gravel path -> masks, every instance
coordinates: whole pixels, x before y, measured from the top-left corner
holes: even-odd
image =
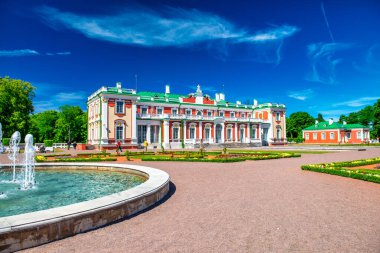
[[[142,162],[138,164],[151,166],[169,172],[172,180],[172,195],[163,203],[131,218],[96,230],[28,250],[25,252],[214,252],[380,252],[380,185],[353,179],[299,170],[301,164],[338,161],[380,156],[380,149],[369,149],[361,152],[352,151],[324,154],[303,154],[301,158],[260,161],[249,161],[231,164],[164,162]]]

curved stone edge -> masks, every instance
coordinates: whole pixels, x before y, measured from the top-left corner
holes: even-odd
[[[109,224],[113,222],[132,215],[149,207],[164,198],[169,191],[170,176],[165,172],[157,169],[136,165],[120,164],[78,163],[45,163],[41,164],[36,164],[36,167],[63,167],[75,169],[81,168],[84,169],[124,169],[129,172],[148,177],[147,181],[131,189],[95,199],[70,205],[35,212],[0,218],[0,252],[11,252],[36,246],[84,232]]]

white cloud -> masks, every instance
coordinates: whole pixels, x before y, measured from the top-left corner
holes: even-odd
[[[18,50],[0,50],[0,57],[10,57],[27,56],[32,56],[39,55],[39,53],[37,51],[29,49],[22,49]]]
[[[304,89],[306,90],[294,91],[289,91],[287,96],[295,99],[305,101],[303,100],[309,99],[312,95],[313,97],[314,91],[311,89]]]
[[[380,95],[379,97],[364,97],[357,99],[346,101],[338,103],[333,104],[333,106],[344,106],[355,107],[359,107],[367,105],[370,105],[374,103],[379,99],[380,99]]]
[[[47,52],[46,55],[51,56],[60,55],[58,56],[62,55],[64,56],[67,55],[71,55],[71,52],[66,51],[64,52],[59,52],[53,53]]]
[[[317,43],[308,45],[308,56],[311,62],[312,70],[307,77],[308,81],[318,82],[328,84],[334,84],[338,83],[336,79],[336,72],[335,74],[336,67],[343,59],[336,56],[338,51],[346,50],[353,47],[353,45],[348,43]]]
[[[273,27],[253,33],[237,26],[225,19],[216,15],[199,11],[194,9],[167,8],[159,12],[145,9],[137,9],[133,10],[129,9],[124,10],[118,14],[109,16],[89,16],[60,11],[54,8],[44,6],[36,10],[46,22],[50,26],[56,29],[65,28],[77,31],[89,38],[107,41],[114,43],[143,46],[148,47],[188,47],[194,44],[204,43],[209,50],[212,47],[218,47],[214,50],[218,53],[219,58],[228,59],[231,53],[236,53],[236,47],[241,47],[246,51],[248,45],[250,50],[257,51],[262,50],[262,46],[258,47],[258,44],[270,43],[270,49],[273,51],[276,58],[265,62],[279,62],[278,53],[281,48],[284,39],[296,33],[299,29],[295,26],[285,25]],[[256,55],[251,57],[257,59]]]

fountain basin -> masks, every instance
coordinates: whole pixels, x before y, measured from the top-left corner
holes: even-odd
[[[100,170],[121,171],[147,178],[145,182],[133,188],[106,196],[86,201],[64,206],[39,211],[0,218],[0,252],[10,252],[36,246],[83,232],[105,225],[134,214],[154,204],[163,198],[169,192],[169,175],[162,171],[152,168],[142,166],[115,164],[77,163],[53,163],[49,164],[45,163],[36,165],[36,169],[50,169],[81,170]]]

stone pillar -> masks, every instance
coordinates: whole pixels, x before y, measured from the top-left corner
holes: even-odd
[[[250,123],[247,123],[246,132],[247,130],[246,137],[247,135],[246,139],[246,143],[250,143],[250,127],[251,127]]]
[[[284,110],[283,115],[283,123],[284,121],[283,126],[283,136],[285,137],[283,137],[286,142],[287,142],[286,129],[286,113]]]
[[[202,137],[203,133],[203,128],[201,120],[199,123],[199,138],[200,140],[203,139],[203,135]]]
[[[183,125],[184,129],[182,130],[184,131],[183,138],[184,143],[185,142],[187,138],[187,122],[185,121],[183,121]]]
[[[162,135],[161,122],[160,123],[159,127],[158,125],[159,134],[158,139],[159,137],[158,142],[161,143],[162,143]]]
[[[224,136],[225,136],[224,132],[225,134],[225,123],[220,124],[222,125],[221,137],[221,141],[222,143],[226,142],[223,140],[225,140]]]
[[[132,121],[131,130],[132,134],[131,139],[132,144],[137,144],[137,119],[136,114],[137,110],[136,105],[136,101],[132,101]]]
[[[151,142],[151,137],[150,139],[151,133],[151,125],[147,125],[147,130],[146,139],[150,145]]]
[[[108,144],[108,100],[104,98],[102,98],[101,119],[101,138],[100,143],[103,144]]]
[[[364,132],[362,128],[361,130],[361,139],[362,143],[364,139]]]
[[[258,131],[257,136],[258,134],[258,138],[260,142],[261,144],[262,142],[262,130],[263,132],[262,128],[262,124],[260,123],[259,123],[257,131]]]
[[[170,125],[169,124],[169,120],[164,120],[164,142],[163,140],[164,144],[164,147],[167,148],[169,147],[169,129]]]
[[[234,142],[238,142],[238,132],[237,123],[235,123],[235,125],[234,130],[235,128],[234,135]]]

